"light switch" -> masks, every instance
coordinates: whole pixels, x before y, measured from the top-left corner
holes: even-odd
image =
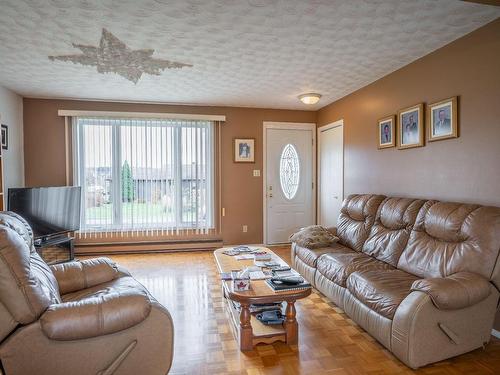
[[[247,225],[243,225],[242,228],[242,232],[247,233],[248,231],[248,226]]]
[[[253,171],[253,176],[256,177],[260,177],[260,170],[256,169],[254,170]]]

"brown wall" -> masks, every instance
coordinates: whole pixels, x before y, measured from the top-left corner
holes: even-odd
[[[339,119],[344,118],[345,160],[345,194],[369,192],[401,196],[431,198],[488,204],[500,206],[500,18],[484,27],[325,107],[318,112],[318,126],[324,125]],[[422,102],[428,103],[459,95],[459,138],[429,143],[424,147],[405,150],[390,149],[377,150],[376,122],[379,118],[396,113],[400,109]]]
[[[399,196],[432,198],[486,204],[500,206],[500,18],[484,27],[345,97],[321,109],[318,113],[318,127],[344,118],[345,166],[345,194],[368,192]],[[421,148],[402,150],[393,149],[377,150],[377,119],[395,113],[400,109],[422,102],[430,103],[456,95],[459,95],[459,138],[430,143]],[[500,311],[495,320],[495,329],[500,331]]]
[[[222,205],[227,213],[222,222],[223,240],[226,244],[246,243],[263,243],[262,177],[253,177],[253,169],[262,169],[262,151],[263,121],[308,122],[316,122],[316,112],[245,108],[160,105],[61,100],[25,99],[24,104],[25,178],[26,186],[56,186],[65,184],[64,119],[56,114],[59,109],[115,111],[188,113],[195,114],[217,114],[226,116],[226,121],[222,128],[221,138],[222,146]],[[233,164],[232,143],[234,137],[247,137],[256,139],[256,164]],[[248,232],[243,234],[242,229],[243,224],[248,225]]]

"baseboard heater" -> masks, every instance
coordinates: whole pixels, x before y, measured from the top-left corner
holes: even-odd
[[[223,243],[221,239],[209,239],[205,240],[175,240],[153,241],[110,242],[92,243],[75,243],[75,255],[88,255],[119,254],[158,253],[205,250],[210,251],[222,247]]]

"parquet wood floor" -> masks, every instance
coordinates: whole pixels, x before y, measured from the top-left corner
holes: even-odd
[[[191,252],[185,253],[131,255],[111,256],[114,260],[130,270],[172,314],[175,328],[175,347],[174,362],[170,374],[232,374],[260,375],[265,374],[327,374],[346,375],[369,374],[408,374],[412,373],[437,375],[468,374],[500,374],[500,340],[493,338],[488,346],[465,355],[414,371],[407,368],[322,295],[315,291],[307,298],[297,302],[297,317],[300,327],[299,344],[291,347],[278,342],[272,345],[259,345],[253,351],[244,353],[239,351],[223,309],[220,285],[212,252]],[[285,260],[290,261],[289,246],[272,249]]]

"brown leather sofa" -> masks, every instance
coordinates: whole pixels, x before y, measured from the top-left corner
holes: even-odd
[[[170,368],[173,354],[173,324],[169,312],[153,298],[141,284],[107,258],[101,258],[49,266],[39,257],[34,248],[32,231],[26,221],[14,213],[0,212],[0,360],[6,375],[30,375],[34,374],[71,375],[167,374]]]
[[[331,247],[315,249],[307,249],[292,243],[292,258],[294,266],[301,274],[404,363],[413,369],[479,348],[489,341],[495,314],[498,309],[500,281],[500,208],[429,200],[384,197],[380,195],[351,195],[344,201],[336,228],[332,228],[340,240]]]

